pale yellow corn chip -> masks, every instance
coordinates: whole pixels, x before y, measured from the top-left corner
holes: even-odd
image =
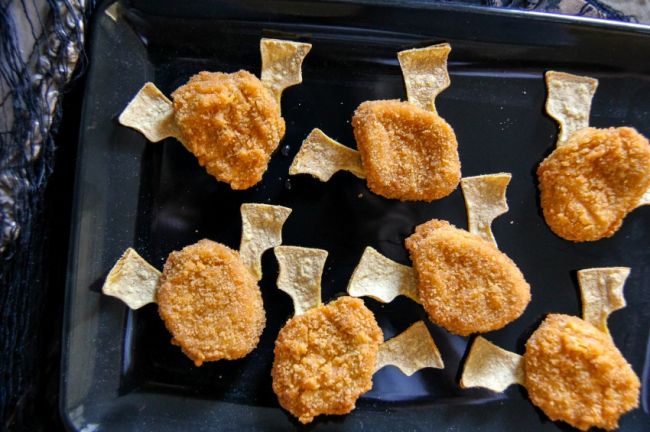
[[[289,169],[289,175],[302,174],[309,174],[324,182],[328,181],[333,174],[341,170],[349,171],[359,178],[365,179],[365,172],[362,165],[359,152],[341,144],[324,134],[321,130],[316,128],[310,132],[303,142],[299,151],[293,161]]]
[[[382,255],[372,247],[366,247],[362,256],[352,275],[346,291],[352,296],[357,297],[367,296],[384,303],[390,303],[397,295],[404,295],[419,303],[419,299],[414,270],[410,267],[393,261]]]
[[[240,253],[241,259],[258,281],[262,278],[261,258],[263,253],[267,250],[282,244],[282,228],[285,222],[292,210],[286,207],[262,204],[247,203],[241,205],[242,229],[242,233],[240,245]]]
[[[494,174],[462,178],[461,185],[464,196],[468,218],[468,231],[496,244],[491,228],[492,221],[498,216],[507,212],[508,208],[506,197],[506,190],[511,178],[511,173],[500,173]]]
[[[280,40],[263,38],[260,43],[262,62],[261,80],[265,87],[271,91],[279,105],[283,90],[291,86],[298,84],[302,82],[302,62],[311,49],[311,44]]]
[[[578,278],[581,294],[583,319],[596,327],[605,333],[609,333],[607,325],[607,320],[610,314],[615,311],[624,308],[626,304],[623,294],[624,285],[630,272],[630,268],[622,267],[610,267],[608,268],[597,268],[585,269],[578,271]]]
[[[408,101],[426,110],[436,113],[435,102],[436,96],[450,85],[450,80],[447,68],[447,59],[451,49],[450,44],[444,43],[423,48],[406,50],[398,53],[398,58],[404,78],[407,94]]]
[[[389,340],[384,342],[380,347],[377,356],[376,371],[388,365],[393,365],[400,369],[405,375],[409,376],[418,371],[424,368],[434,368],[441,369],[445,367],[439,351],[428,330],[423,321],[418,321],[402,333]]]
[[[480,387],[486,388],[496,392],[502,392],[508,387],[513,384],[524,384],[524,380],[523,357],[514,353],[504,350],[500,348],[483,338],[479,336],[474,342],[466,359],[460,383],[461,388]]]
[[[156,291],[161,273],[140,256],[134,249],[128,248],[115,264],[108,274],[102,289],[104,294],[116,297],[123,301],[130,309],[137,309],[147,304],[156,302]]]
[[[148,81],[129,103],[120,115],[118,119],[119,123],[123,125],[137,130],[143,134],[150,142],[156,142],[169,137],[178,137],[179,134],[175,123],[173,106],[171,101],[152,83]]]
[[[279,264],[279,275],[277,281],[278,288],[288,294],[293,299],[295,315],[300,315],[308,310],[321,304],[321,278],[328,252],[321,249],[306,248],[294,246],[278,246],[273,249]]]
[[[545,77],[548,93],[545,107],[548,114],[558,122],[560,127],[557,142],[558,147],[564,144],[572,133],[589,126],[589,119],[592,100],[598,85],[598,80],[590,77],[573,75],[561,72],[547,71]]]

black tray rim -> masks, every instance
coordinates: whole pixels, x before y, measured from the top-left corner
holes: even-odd
[[[82,103],[75,166],[70,224],[70,231],[68,243],[65,289],[65,296],[63,306],[64,313],[62,326],[58,404],[59,415],[66,430],[76,432],[80,431],[74,425],[66,406],[67,396],[65,391],[68,368],[68,354],[71,341],[69,337],[72,322],[68,312],[72,303],[72,295],[74,288],[75,258],[78,252],[75,247],[82,233],[75,228],[79,226],[80,217],[82,180],[79,175],[83,158],[79,157],[79,150],[86,138],[81,126],[86,123],[86,110],[87,102],[85,94],[89,89],[94,73],[92,57],[97,41],[97,34],[91,30],[102,17],[108,8],[123,0],[101,0],[94,11],[88,27],[90,35],[87,44],[90,59],[84,85],[84,97]],[[424,0],[322,0],[322,3],[415,9],[474,15],[484,15],[492,17],[516,20],[530,20],[562,25],[579,25],[596,30],[617,32],[633,35],[650,35],[650,23],[646,24],[617,21],[605,19],[528,10],[513,9],[490,6],[440,2],[428,2]],[[225,0],[224,3],[238,4],[239,0]]]

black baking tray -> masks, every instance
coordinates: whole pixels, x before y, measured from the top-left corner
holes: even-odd
[[[540,214],[535,168],[553,148],[558,128],[542,110],[546,95],[542,73],[552,69],[593,76],[601,80],[592,107],[592,124],[598,127],[629,125],[650,136],[650,28],[642,26],[549,15],[406,1],[394,3],[290,1],[189,2],[165,1],[104,2],[95,15],[78,155],[65,315],[61,413],[70,430],[168,431],[185,430],[511,430],[571,430],[566,424],[551,422],[528,401],[525,390],[515,385],[502,394],[458,387],[459,369],[471,338],[457,337],[426,321],[446,364],[445,370],[423,370],[408,378],[391,366],[375,373],[373,389],[358,400],[357,409],[347,416],[324,416],[305,428],[279,407],[271,388],[270,371],[275,336],[292,313],[291,299],[276,288],[277,265],[271,252],[264,254],[262,289],[268,321],[258,348],[243,360],[208,363],[197,369],[171,342],[154,304],[133,312],[116,299],[100,295],[104,277],[125,248],[132,246],[159,269],[170,252],[207,237],[235,248],[239,247],[241,202],[277,203],[294,209],[284,228],[284,244],[322,248],[330,251],[323,278],[323,296],[326,301],[342,294],[365,246],[372,246],[396,261],[409,263],[402,241],[416,225],[436,216],[466,228],[465,208],[460,190],[433,203],[403,203],[373,195],[362,180],[342,172],[323,184],[308,176],[288,177],[288,167],[305,136],[316,126],[347,145],[355,146],[349,120],[355,108],[364,100],[406,97],[396,55],[397,51],[445,41],[452,44],[449,66],[452,85],[437,98],[438,111],[456,130],[464,176],[506,171],[514,175],[507,192],[510,211],[496,220],[493,229],[501,249],[515,260],[532,286],[532,301],[522,316],[504,329],[484,335],[501,347],[522,353],[525,340],[549,311],[580,315],[576,276],[577,269],[602,266],[628,266],[633,269],[625,287],[628,306],[609,318],[613,339],[643,381],[642,406],[622,418],[621,430],[646,430],[650,424],[648,388],[650,301],[650,208],[640,208],[629,215],[615,237],[588,244],[572,244],[553,235]],[[303,84],[285,91],[281,105],[288,131],[261,184],[247,191],[234,191],[209,176],[174,138],[153,145],[137,132],[117,124],[117,116],[145,81],[152,81],[168,94],[200,70],[229,71],[244,69],[260,74],[259,38],[276,37],[312,42],[313,48],[303,64]],[[403,297],[386,306],[366,298],[388,339],[426,316],[421,307]]]

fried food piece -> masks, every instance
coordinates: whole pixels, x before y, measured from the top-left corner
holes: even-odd
[[[205,239],[170,254],[164,266],[157,292],[157,301],[160,315],[173,337],[172,343],[180,346],[184,353],[199,366],[206,361],[243,358],[257,346],[266,321],[260,289],[251,273],[244,265],[237,252],[221,244]]]
[[[345,414],[352,411],[359,396],[371,389],[377,354],[384,337],[371,311],[366,308],[361,300],[349,297],[341,297],[335,301],[309,310],[304,314],[290,319],[280,332],[274,349],[275,357],[272,370],[273,388],[282,406],[303,423],[310,423],[315,416],[322,414]]]
[[[533,403],[544,411],[547,416],[553,420],[562,420],[577,428],[585,431],[592,427],[597,427],[609,430],[617,428],[619,416],[638,406],[640,383],[638,378],[609,336],[584,320],[567,315],[550,314],[527,342],[524,356],[525,386]]]
[[[187,84],[180,87],[172,94],[175,117],[181,136],[182,141],[209,173],[219,180],[229,183],[233,189],[247,189],[260,181],[267,168],[271,155],[277,147],[285,132],[285,122],[281,116],[280,107],[271,92],[265,88],[259,79],[247,71],[241,70],[234,74],[202,72],[190,78]]]
[[[417,279],[420,300],[432,321],[453,333],[465,336],[477,332],[487,332],[501,328],[521,315],[530,301],[530,287],[514,262],[497,248],[494,244],[464,230],[459,229],[445,221],[434,219],[417,227],[414,234],[405,240],[405,244],[410,253]]]
[[[592,241],[611,236],[619,229],[625,216],[635,208],[646,190],[650,187],[650,145],[646,139],[631,127],[604,129],[586,128],[572,134],[565,145],[559,147],[541,163],[537,171],[541,193],[541,204],[546,222],[554,233],[563,238],[577,242]]]
[[[449,124],[435,113],[422,109],[411,103],[394,100],[365,101],[356,110],[352,120],[356,140],[366,174],[368,187],[375,193],[387,198],[429,201],[447,196],[456,188],[461,178],[459,158],[455,133]]]

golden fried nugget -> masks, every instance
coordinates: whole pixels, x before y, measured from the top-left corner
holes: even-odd
[[[486,332],[501,328],[521,315],[531,299],[530,288],[516,264],[492,243],[468,232],[457,228],[446,221],[434,219],[417,227],[414,234],[406,239],[405,244],[410,253],[416,275],[420,300],[432,321],[453,333],[465,336],[477,332]]]
[[[371,389],[377,354],[384,337],[371,311],[366,308],[361,300],[349,297],[342,297],[326,305],[322,305],[309,310],[304,314],[290,319],[280,332],[274,349],[275,357],[272,370],[273,388],[282,406],[303,423],[310,423],[315,416],[322,414],[345,414],[352,411],[359,396]]]
[[[620,416],[638,406],[640,383],[636,375],[608,335],[580,318],[558,314],[550,314],[527,342],[524,356],[525,386],[533,403],[544,411],[547,416],[553,420],[562,420],[581,430],[588,430],[591,426],[610,430],[618,427],[618,420]]]
[[[429,201],[449,195],[457,186],[461,177],[457,141],[454,131],[446,121],[436,114],[418,107],[412,103],[395,100],[364,101],[357,109],[352,120],[355,137],[366,173],[368,187],[375,193],[388,198]]]
[[[247,189],[260,181],[267,168],[271,155],[277,147],[285,132],[285,122],[281,116],[280,107],[273,95],[256,76],[246,71],[242,70],[234,74],[202,72],[190,78],[188,83],[178,88],[172,95],[176,123],[179,129],[183,143],[197,158],[200,164],[214,177],[229,184],[234,189]]]
[[[266,321],[260,289],[251,273],[244,265],[238,253],[221,244],[204,239],[179,251],[172,252],[165,263],[157,293],[157,301],[160,315],[173,337],[172,343],[179,345],[185,354],[199,366],[205,361],[214,361],[222,359],[238,359],[250,353],[257,345]]]
[[[586,128],[572,134],[565,145],[559,147],[541,163],[537,171],[541,193],[541,204],[545,219],[552,231],[562,238],[577,242],[592,241],[611,236],[619,229],[625,216],[635,208],[646,190],[650,187],[650,145],[646,139],[631,127],[604,129]]]

